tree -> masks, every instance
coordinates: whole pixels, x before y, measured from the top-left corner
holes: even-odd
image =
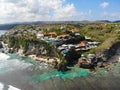
[[[73,65],[78,62],[78,58],[82,55],[80,54],[76,51],[75,52],[75,48],[71,48],[68,52],[66,56],[65,57],[66,61],[67,60],[68,67],[69,66]]]

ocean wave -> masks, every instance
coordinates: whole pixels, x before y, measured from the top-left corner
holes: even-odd
[[[20,89],[19,89],[11,85],[5,85],[2,83],[0,83],[0,90],[22,90]]]
[[[12,58],[8,55],[3,53],[0,53],[0,72],[1,70],[0,74],[5,74],[5,73],[14,71],[18,70],[22,70],[26,69],[31,66],[34,64],[28,63],[24,63],[26,62],[15,58],[13,59],[9,59]]]
[[[0,60],[5,60],[10,58],[10,56],[0,52]]]

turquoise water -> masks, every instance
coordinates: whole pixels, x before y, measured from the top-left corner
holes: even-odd
[[[16,59],[20,60],[23,59],[19,56],[14,54],[7,54],[10,56],[10,60]]]
[[[1,87],[1,86],[5,88],[11,86],[13,86],[19,88],[19,90],[62,90],[100,90],[119,90],[120,88],[119,83],[120,85],[120,63],[118,63],[110,65],[108,69],[100,68],[95,71],[90,72],[89,70],[80,68],[77,66],[71,67],[70,66],[71,70],[63,73],[64,72],[60,72],[55,69],[51,68],[44,63],[40,63],[35,61],[30,58],[23,58],[15,54],[7,54],[11,57],[7,60],[6,61],[5,55],[1,54],[0,62],[0,90],[2,90]],[[11,90],[17,90],[15,89],[10,89]],[[8,89],[6,89],[6,90],[10,90]]]
[[[13,54],[9,54],[10,58],[7,60],[0,60],[0,81],[4,86],[4,84],[11,85],[15,87],[20,88],[20,90],[61,90],[61,88],[64,90],[98,90],[99,87],[102,90],[113,90],[113,88],[117,88],[115,89],[118,90],[120,82],[120,63],[118,63],[110,65],[109,69],[111,70],[107,71],[107,69],[101,68],[100,68],[95,71],[92,71],[92,72],[86,69],[79,68],[77,65],[73,67],[68,67],[72,69],[71,70],[63,73],[64,72],[60,72],[55,69],[49,67],[43,67],[46,66],[44,63],[40,63],[33,60],[29,58],[21,58],[20,56]],[[2,57],[1,55],[0,57]]]
[[[71,68],[71,71],[63,72],[65,73],[55,70],[57,69],[53,69],[49,67],[50,68],[44,68],[42,69],[38,68],[36,69],[37,73],[38,74],[34,74],[32,77],[32,79],[39,82],[53,78],[57,77],[61,77],[59,78],[66,80],[67,79],[71,79],[71,80],[75,78],[76,77],[84,77],[88,76],[90,72],[88,72],[90,71],[86,69],[82,69],[77,66],[75,66]],[[37,68],[40,64],[39,64],[33,60],[29,58],[24,58],[24,59],[17,55],[13,54],[9,54],[10,58],[10,60],[15,60],[13,59],[23,61],[26,63],[33,63],[31,64],[36,65]]]
[[[28,57],[24,58],[20,57],[19,55],[13,54],[9,54],[10,58],[10,60],[17,59],[18,60],[25,61],[27,63],[34,63],[34,60],[30,58],[26,58]]]
[[[48,65],[46,68],[46,64],[37,62],[29,58],[21,58],[20,56],[13,54],[9,54],[10,58],[7,60],[1,60],[0,58],[0,83],[5,84],[8,86],[10,85],[20,89],[21,90],[61,90],[61,88],[64,90],[98,90],[99,87],[102,90],[113,90],[113,88],[117,88],[115,89],[118,90],[120,82],[120,63],[113,64],[109,66],[110,71],[106,70],[108,69],[100,68],[95,71],[90,71],[87,69],[83,69],[78,67],[80,66],[68,67],[72,70],[62,73],[64,72],[60,72],[55,69],[51,68]],[[2,57],[1,55],[0,57]]]
[[[56,77],[58,77],[64,80],[68,79],[72,80],[76,77],[85,77],[89,75],[89,70],[83,69],[76,67],[74,67],[74,69],[70,71],[64,72],[65,73],[55,70],[52,72],[46,72],[40,75],[35,75],[34,74],[33,79],[40,82],[48,79],[52,79]]]
[[[36,81],[41,82],[45,80],[51,79],[52,77],[52,79],[58,77],[59,77],[64,80],[68,79],[72,80],[76,77],[86,77],[90,75],[91,73],[90,71],[86,69],[82,69],[77,66],[72,67],[71,70],[72,71],[63,72],[65,73],[55,70],[57,69],[53,69],[49,67],[47,68],[44,67],[44,64],[41,64],[35,61],[30,58],[22,58],[19,56],[15,54],[9,54],[10,58],[9,60],[17,60],[21,62],[28,63],[29,65],[29,63],[33,64],[35,68],[34,73],[32,72],[34,71],[31,72],[32,74],[31,78]],[[105,75],[107,74],[105,70],[104,69],[100,69],[95,72],[98,73],[98,75]],[[1,34],[5,33],[7,31],[1,31]]]
[[[62,72],[58,71],[55,69],[48,67],[49,68],[44,68],[44,65],[41,64],[29,58],[21,58],[20,56],[13,54],[9,54],[10,58],[10,60],[15,60],[24,61],[24,62],[29,64],[30,63],[34,65],[35,68],[36,66],[35,72],[34,70],[34,74],[32,74],[31,79],[35,80],[33,81],[41,82],[46,80],[51,79],[58,77],[64,80],[68,79],[73,80],[75,79],[73,78],[80,77],[86,77],[91,75],[100,76],[106,76],[110,74],[114,75],[115,76],[120,76],[120,63],[115,63],[117,64],[110,65],[109,69],[111,69],[109,72],[105,69],[104,68],[100,68],[93,72],[91,72],[87,69],[83,69],[78,67],[78,66],[71,67],[71,70],[66,72]],[[38,67],[42,66],[41,67],[41,68]]]

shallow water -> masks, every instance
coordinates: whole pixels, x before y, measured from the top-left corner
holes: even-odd
[[[17,59],[16,58],[12,59],[4,58],[4,60],[2,59],[0,59],[0,82],[6,85],[10,85],[15,86],[21,88],[24,83],[28,82],[28,79],[27,79],[29,76],[29,72],[30,72],[32,68],[32,64],[24,63],[24,61],[20,61]],[[2,57],[1,55],[0,57]]]
[[[114,87],[116,89],[114,90],[119,90],[120,86],[119,87],[120,81],[120,65],[119,63],[115,65],[111,66],[112,71],[108,72],[104,69],[99,69],[95,72],[94,73],[89,72],[89,70],[79,68],[76,66],[71,69],[73,70],[63,73],[58,71],[54,69],[51,69],[50,67],[43,63],[39,63],[34,61],[29,58],[24,58],[24,59],[16,55],[12,54],[8,55],[4,54],[4,59],[0,59],[0,83],[1,81],[0,88],[3,87],[5,87],[6,88],[11,86],[11,88],[17,88],[20,90],[62,90],[100,90],[98,89],[105,90],[113,90]],[[0,57],[3,57],[3,54],[0,54]],[[16,90],[18,89],[14,89],[12,90]],[[6,55],[7,58],[5,58]],[[5,89],[8,90],[10,89]]]
[[[26,87],[27,89],[28,90],[36,90],[35,88],[38,88],[37,90],[46,90],[44,89],[39,89],[39,88],[43,87],[43,88],[48,85],[44,85],[40,87],[39,86],[39,84],[43,84],[45,80],[46,81],[53,83],[54,82],[50,81],[56,78],[58,78],[62,80],[63,81],[67,80],[68,79],[73,80],[74,78],[80,76],[78,77],[84,76],[84,77],[88,75],[89,73],[89,71],[88,70],[84,70],[83,68],[83,70],[79,68],[76,68],[76,67],[72,69],[73,70],[65,73],[63,73],[51,68],[47,65],[43,63],[40,63],[36,62],[29,58],[24,58],[24,59],[14,54],[11,54],[7,55],[2,53],[1,52],[0,57],[2,57],[2,59],[0,59],[0,81],[1,83],[14,86],[22,90],[26,90]],[[32,88],[28,89],[30,87]],[[4,61],[3,59],[4,57]],[[50,87],[52,87],[51,85]]]
[[[29,58],[22,58],[14,54],[10,54],[6,55],[7,54],[0,53],[0,90],[62,90],[103,90],[119,90],[120,86],[120,63],[119,63],[115,65],[111,65],[109,69],[110,69],[109,71],[102,68],[101,68],[94,72],[90,72],[90,71],[86,69],[82,69],[76,66],[75,66],[71,68],[73,70],[64,73],[60,72],[55,69],[50,68],[48,64],[36,62],[35,61]],[[7,31],[0,31],[0,34],[3,34]]]

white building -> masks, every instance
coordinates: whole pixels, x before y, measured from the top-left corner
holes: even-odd
[[[43,38],[44,36],[44,34],[39,33],[35,36],[37,36],[37,38]]]

